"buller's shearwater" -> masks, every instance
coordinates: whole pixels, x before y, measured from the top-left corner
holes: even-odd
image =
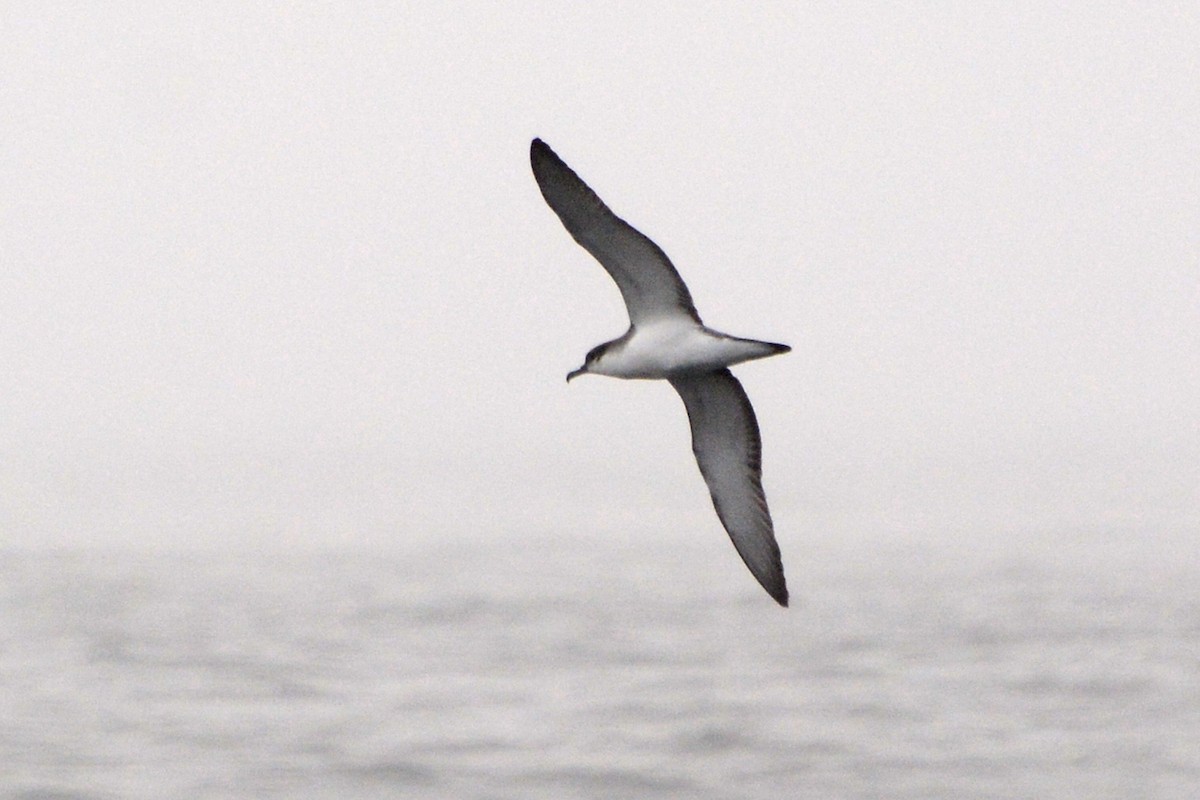
[[[780,605],[787,606],[788,594],[777,542],[761,483],[761,441],[755,415],[745,391],[727,367],[741,362],[789,352],[790,346],[724,335],[703,325],[688,290],[667,256],[655,243],[614,214],[586,184],[540,139],[533,139],[530,152],[533,173],[545,199],[574,239],[604,266],[619,288],[632,323],[625,335],[591,349],[581,367],[569,373],[566,380],[589,373],[627,379],[666,379],[682,397],[689,419],[694,453],[718,515],[743,561],[763,587]]]

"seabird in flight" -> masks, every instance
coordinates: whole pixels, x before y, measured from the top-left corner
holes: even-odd
[[[689,418],[694,453],[718,516],[742,559],[763,588],[781,605],[787,606],[788,596],[781,559],[761,482],[761,441],[755,415],[744,389],[727,368],[734,364],[788,352],[790,346],[724,335],[703,325],[684,282],[664,252],[655,243],[614,214],[586,184],[540,139],[533,139],[530,151],[532,170],[544,198],[574,239],[602,264],[618,286],[632,323],[625,335],[591,349],[581,367],[567,374],[567,381],[586,373],[629,379],[666,379],[681,396]]]

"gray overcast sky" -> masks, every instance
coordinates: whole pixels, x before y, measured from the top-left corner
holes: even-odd
[[[615,209],[666,249],[684,276],[706,321],[723,331],[793,344],[793,354],[738,368],[764,428],[766,486],[787,560],[833,538],[1005,536],[1092,528],[1185,543],[1200,524],[1200,12],[1193,3],[785,3],[745,9],[726,3],[487,4],[42,3],[6,3],[0,58],[0,541],[18,544],[381,544],[412,537],[475,538],[523,535],[722,535],[691,456],[682,404],[666,384],[562,379],[591,346],[621,333],[627,323],[617,290],[544,205],[528,169],[528,140],[543,136]]]

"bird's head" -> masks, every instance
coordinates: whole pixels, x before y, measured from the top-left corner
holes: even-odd
[[[586,374],[592,371],[593,367],[600,361],[608,348],[613,343],[609,342],[594,347],[587,353],[584,363],[581,367],[568,373],[566,377],[567,382],[580,375]]]

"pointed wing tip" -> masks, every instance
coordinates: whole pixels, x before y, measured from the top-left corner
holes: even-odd
[[[561,174],[565,171],[578,181],[577,176],[570,169],[544,141],[539,138],[533,138],[530,147],[530,163],[535,179],[552,209],[555,205],[546,194],[548,181],[559,179]]]
[[[758,581],[765,591],[782,607],[788,607],[790,596],[781,568],[777,575],[764,576],[765,578]]]
[[[540,160],[555,156],[553,151],[543,140],[535,137],[532,141],[530,147],[530,154],[531,162],[536,164]]]

